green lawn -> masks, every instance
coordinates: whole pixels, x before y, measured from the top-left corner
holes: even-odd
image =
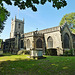
[[[42,59],[36,60],[28,58],[28,55],[10,55],[12,54],[8,55],[9,54],[6,55],[5,53],[5,56],[0,56],[0,75],[75,75],[75,57],[73,56],[74,57],[69,56],[71,57],[59,56],[46,56],[45,55],[46,59]]]

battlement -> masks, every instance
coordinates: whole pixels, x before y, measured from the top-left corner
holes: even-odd
[[[60,26],[56,26],[58,27],[48,28],[43,30],[30,32],[29,33],[25,33],[24,36],[24,37],[37,36],[42,36],[44,34],[57,31],[60,31]]]
[[[25,32],[24,37],[29,37],[34,35],[34,33],[32,32],[28,32],[30,33],[26,33]]]
[[[43,30],[37,31],[40,33],[45,34],[51,32],[60,31],[60,26],[56,26],[58,27],[48,28]]]
[[[14,20],[12,17],[12,22],[17,22],[24,23],[24,19],[22,20],[16,18],[16,15]]]

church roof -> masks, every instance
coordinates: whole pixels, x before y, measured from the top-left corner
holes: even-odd
[[[67,25],[67,27],[71,33],[72,33],[69,28],[67,24],[67,23],[66,21],[63,25],[50,28],[48,28],[41,30],[37,31],[38,32],[43,34],[53,32],[58,31],[62,32],[60,31],[64,31],[63,30]],[[34,34],[32,33],[36,31],[33,31],[32,32],[24,33],[24,35],[29,35]]]
[[[37,31],[37,32],[42,33],[53,31],[61,30],[60,29],[61,26],[57,26],[55,27],[49,28]],[[33,32],[24,33],[25,35],[27,34],[31,34],[36,31],[31,31]]]

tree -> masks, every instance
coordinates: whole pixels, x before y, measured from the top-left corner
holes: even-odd
[[[75,33],[75,13],[71,13],[64,15],[60,22],[60,25],[62,25],[66,22],[64,21],[67,21],[67,23],[69,26],[71,30],[71,31]]]
[[[9,17],[9,12],[4,8],[0,6],[0,34],[4,28],[4,23],[7,19],[8,15]]]
[[[1,49],[2,40],[1,38],[0,41],[0,47]]]
[[[67,5],[67,2],[64,0],[0,0],[0,13],[4,12],[2,13],[4,13],[4,17],[3,19],[5,20],[1,20],[2,18],[3,14],[1,15],[0,16],[1,19],[0,20],[0,25],[1,23],[0,28],[0,33],[2,29],[3,31],[4,25],[4,21],[7,19],[8,15],[7,16],[8,12],[5,8],[4,10],[4,1],[7,5],[11,5],[14,4],[14,6],[17,6],[21,9],[31,8],[33,11],[37,11],[36,4],[39,5],[37,4],[42,4],[43,5],[47,2],[52,2],[53,4],[51,5],[55,8],[56,6],[57,9],[61,9],[59,8],[63,7]]]

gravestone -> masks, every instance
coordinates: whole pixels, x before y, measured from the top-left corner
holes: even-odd
[[[30,57],[36,59],[34,58],[41,59],[46,58],[44,57],[43,56],[43,50],[31,50],[30,53]]]

